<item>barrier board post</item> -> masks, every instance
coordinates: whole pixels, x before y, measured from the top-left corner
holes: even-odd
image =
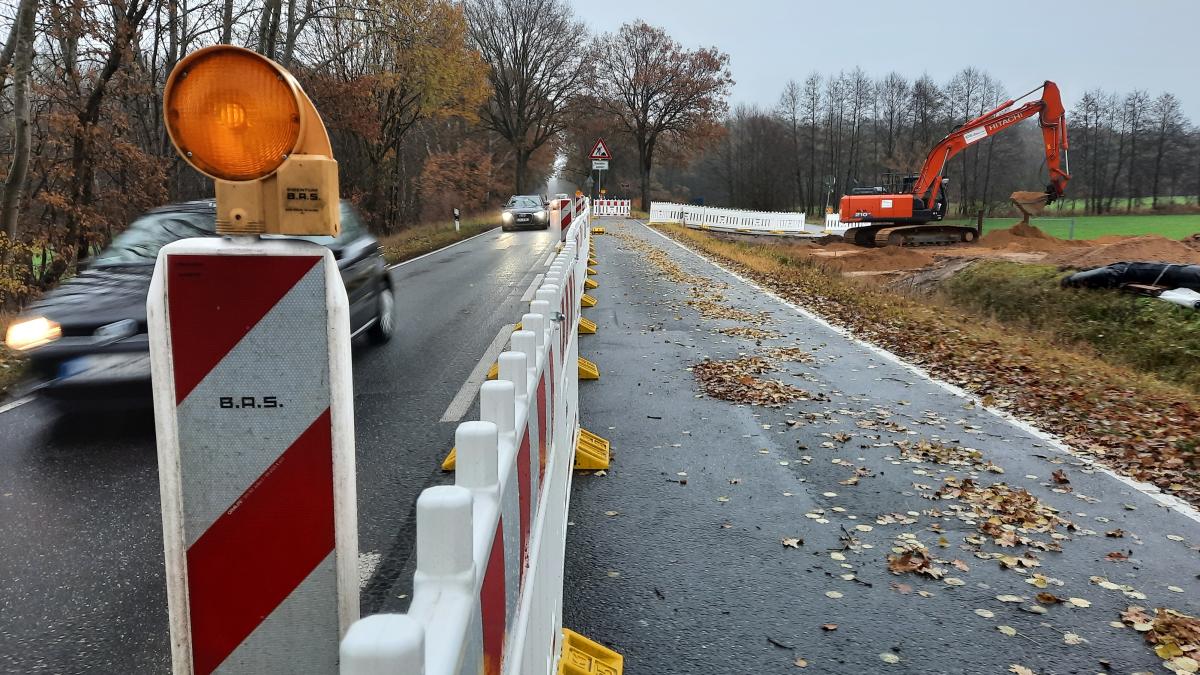
[[[238,47],[217,45],[188,54],[173,69],[164,88],[164,119],[173,144],[186,162],[215,181],[217,238],[184,239],[164,246],[158,255],[147,301],[172,665],[175,674],[335,672],[339,664],[339,642],[359,614],[349,305],[337,264],[330,249],[302,239],[260,239],[261,234],[337,236],[340,227],[337,164],[319,115],[292,75],[268,58]]]
[[[174,671],[178,673],[241,672],[283,672],[302,665],[328,671],[335,669],[338,639],[358,614],[357,541],[348,302],[337,266],[329,249],[308,242],[237,239],[188,239],[163,247],[147,299]]]

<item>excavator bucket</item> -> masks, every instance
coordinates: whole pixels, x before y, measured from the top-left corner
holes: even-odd
[[[1022,223],[1028,224],[1031,217],[1036,216],[1041,214],[1050,201],[1050,196],[1046,192],[1024,191],[1017,191],[1010,194],[1010,199],[1017,208],[1023,215]]]

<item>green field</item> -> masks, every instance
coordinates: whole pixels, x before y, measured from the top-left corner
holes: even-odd
[[[1107,235],[1143,235],[1152,234],[1174,239],[1180,239],[1200,232],[1200,213],[1179,215],[1119,215],[1034,218],[1031,222],[1048,234],[1065,239],[1071,237],[1071,221],[1074,220],[1074,239],[1092,239]],[[1019,222],[1019,218],[985,218],[984,231],[1007,228]]]

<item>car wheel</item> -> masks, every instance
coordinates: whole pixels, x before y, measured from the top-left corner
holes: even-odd
[[[376,297],[377,309],[376,321],[368,331],[368,337],[373,344],[382,344],[388,342],[395,332],[394,303],[394,292],[390,286],[384,285]]]

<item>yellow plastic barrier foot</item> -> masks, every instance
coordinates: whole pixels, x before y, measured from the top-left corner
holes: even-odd
[[[514,332],[519,331],[523,329],[523,325],[522,322],[518,322],[514,327]]]
[[[599,380],[600,375],[597,364],[589,360],[582,357],[578,357],[578,377],[582,380]]]
[[[594,256],[589,256],[588,263],[589,266],[594,266],[598,265],[598,261],[596,260]]]
[[[498,378],[499,370],[498,362],[493,363],[489,369],[486,380],[494,380]]]
[[[590,276],[595,274],[596,276],[597,272],[593,267],[589,266],[586,269],[586,274]],[[594,264],[589,261],[589,265]]]
[[[584,317],[580,317],[578,329],[578,334],[595,334],[597,331],[597,325],[592,321]]]
[[[623,675],[623,659],[622,655],[571,630],[563,628],[563,644],[556,675]]]
[[[584,307],[595,307],[597,304],[597,299],[591,296],[585,292],[581,297],[581,305]]]
[[[574,470],[605,470],[609,468],[611,455],[609,441],[581,428],[577,443],[574,464]]]
[[[604,234],[605,232],[605,228],[600,226],[596,226],[598,227],[593,227],[591,231],[593,235],[594,234]]]
[[[456,448],[453,446],[449,453],[443,461],[441,465],[442,471],[449,472],[455,471],[456,465]]]
[[[599,283],[592,279],[586,277],[584,285],[586,289],[594,289],[599,287]]]

